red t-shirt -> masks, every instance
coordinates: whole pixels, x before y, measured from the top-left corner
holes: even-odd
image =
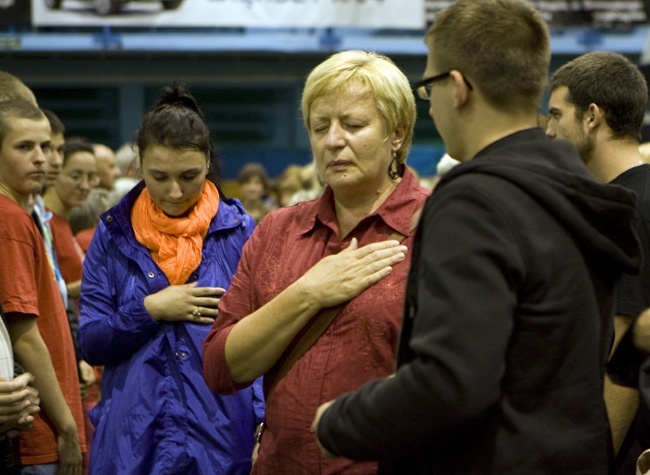
[[[266,401],[266,430],[262,438],[258,459],[253,467],[253,474],[376,474],[377,463],[352,461],[344,458],[326,459],[321,456],[310,427],[319,405],[355,389],[370,380],[388,376],[394,371],[396,346],[403,316],[405,288],[414,233],[410,231],[412,215],[422,207],[430,191],[419,186],[413,173],[406,171],[401,183],[376,212],[361,221],[343,241],[339,240],[332,193],[328,187],[320,199],[281,209],[265,216],[244,248],[240,263],[231,285],[219,304],[220,313],[204,345],[204,373],[210,386],[224,393],[232,392],[239,387],[232,380],[225,358],[225,340],[236,323],[271,300],[325,256],[336,254],[349,245],[352,238],[357,237],[360,246],[387,239],[396,231],[408,237],[402,242],[409,248],[406,260],[394,266],[391,274],[367,289],[343,308],[329,327],[277,385]]]
[[[67,284],[80,280],[82,278],[83,262],[85,255],[72,233],[68,220],[52,212],[52,217],[49,222],[53,238],[53,243],[62,277]]]
[[[81,249],[85,253],[87,252],[93,237],[96,228],[89,228],[81,231],[76,234],[75,238]]]
[[[48,349],[60,388],[76,422],[82,452],[86,451],[82,410],[76,360],[68,321],[53,271],[48,261],[42,238],[31,216],[5,196],[0,195],[0,251],[0,302],[6,314],[17,313],[35,315],[38,329],[44,342]],[[42,411],[35,416],[32,428],[20,436],[19,464],[26,465],[50,463],[58,461],[57,434],[46,413]]]

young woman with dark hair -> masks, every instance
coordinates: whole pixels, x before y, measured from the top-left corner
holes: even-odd
[[[90,474],[137,473],[246,474],[250,471],[255,427],[264,415],[259,383],[233,397],[215,396],[203,379],[201,349],[212,323],[218,315],[217,305],[236,269],[242,247],[256,226],[238,201],[225,198],[218,188],[219,171],[207,125],[195,100],[184,86],[163,89],[156,105],[143,119],[136,137],[144,180],[103,216],[89,249],[84,266],[79,337],[82,354],[92,364],[105,366],[101,402],[90,414],[96,429],[91,451]]]

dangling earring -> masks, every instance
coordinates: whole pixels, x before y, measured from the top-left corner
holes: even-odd
[[[392,159],[389,165],[388,170],[388,175],[392,180],[396,180],[402,177],[404,170],[404,164],[399,163],[397,160],[397,152],[393,152]]]

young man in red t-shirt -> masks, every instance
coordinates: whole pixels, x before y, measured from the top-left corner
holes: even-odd
[[[22,466],[41,465],[46,473],[79,474],[81,470],[81,453],[86,450],[83,432],[83,421],[75,356],[66,314],[53,272],[48,262],[42,239],[31,216],[31,196],[40,190],[44,179],[45,153],[50,145],[50,126],[44,115],[34,104],[23,101],[8,101],[0,103],[0,214],[3,218],[0,222],[0,303],[5,311],[16,361],[35,376],[34,385],[39,392],[42,412],[36,416],[32,429],[20,437],[19,461]]]

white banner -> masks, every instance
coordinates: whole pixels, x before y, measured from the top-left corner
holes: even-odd
[[[32,0],[32,22],[34,26],[103,26],[190,27],[240,27],[273,28],[351,27],[405,29],[421,29],[425,27],[425,13],[424,0],[144,0]]]

